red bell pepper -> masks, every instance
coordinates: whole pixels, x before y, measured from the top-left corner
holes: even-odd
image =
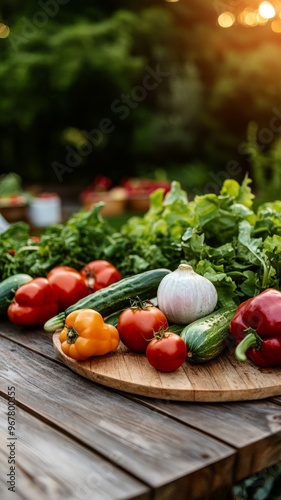
[[[9,305],[7,313],[10,320],[12,323],[22,326],[39,326],[44,324],[49,319],[59,312],[57,296],[52,286],[46,278],[40,277],[34,279],[18,288],[15,294],[13,302]]]
[[[232,335],[236,338],[237,344],[235,350],[235,357],[240,361],[244,362],[248,359],[252,360],[256,365],[263,367],[272,367],[281,365],[281,292],[275,289],[270,288],[265,290],[258,295],[243,302],[236,309],[233,319],[231,320],[229,329]]]

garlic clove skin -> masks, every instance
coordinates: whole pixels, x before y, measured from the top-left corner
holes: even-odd
[[[180,264],[176,270],[170,273],[163,278],[160,283],[157,292],[157,301],[159,309],[166,315],[167,319],[171,322],[182,324],[188,324],[213,312],[217,304],[218,298],[217,292],[215,287],[211,281],[195,272],[191,266],[187,264]]]

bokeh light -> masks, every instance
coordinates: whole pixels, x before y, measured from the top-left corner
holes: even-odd
[[[275,8],[274,8],[272,4],[266,1],[263,1],[259,6],[258,11],[261,16],[266,19],[270,19],[274,17],[276,14]]]
[[[233,13],[232,12],[228,12],[226,11],[219,15],[218,19],[218,23],[220,27],[224,28],[228,28],[232,26],[233,25],[235,21],[235,17]]]
[[[268,23],[268,18],[263,17],[258,10],[256,13],[256,16],[258,25],[264,25]]]
[[[0,38],[2,38],[3,39],[8,37],[10,33],[10,28],[6,25],[4,23],[0,23]]]
[[[277,33],[281,33],[281,21],[279,20],[273,20],[271,23],[271,28],[273,32]]]
[[[245,25],[246,26],[253,27],[257,26],[258,22],[257,15],[256,11],[248,9],[245,9],[244,21]]]
[[[220,27],[224,28],[228,28],[234,25],[241,25],[247,28],[251,28],[259,26],[263,26],[269,24],[273,32],[279,33],[280,31],[281,7],[281,0],[279,6],[268,1],[263,1],[255,6],[242,8],[237,11],[225,11],[221,13],[218,17],[217,22]]]

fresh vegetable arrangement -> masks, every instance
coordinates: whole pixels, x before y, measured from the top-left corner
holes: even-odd
[[[213,193],[195,196],[193,200],[189,202],[187,194],[176,181],[172,182],[170,191],[165,195],[162,189],[152,192],[150,209],[142,216],[130,218],[117,232],[99,213],[104,203],[97,204],[89,212],[82,210],[72,215],[65,224],[52,226],[44,230],[39,242],[35,242],[30,238],[28,225],[21,223],[14,224],[1,234],[0,249],[0,280],[17,273],[26,273],[33,277],[44,276],[54,267],[62,264],[79,270],[89,262],[100,259],[109,261],[117,268],[123,277],[162,267],[175,270],[182,261],[186,261],[196,273],[206,277],[215,285],[218,295],[218,306],[235,305],[269,287],[278,288],[280,282],[281,264],[281,201],[261,204],[257,209],[253,210],[254,196],[249,186],[251,181],[246,176],[241,184],[231,178],[225,181],[219,194]]]
[[[180,367],[184,362],[205,363],[219,356],[227,346],[233,348],[232,339],[236,339],[235,357],[240,361],[248,359],[261,366],[281,366],[281,338],[270,322],[271,307],[277,306],[273,315],[277,325],[281,263],[281,202],[266,203],[253,210],[253,195],[249,187],[250,180],[246,177],[240,186],[235,180],[226,180],[219,194],[197,195],[191,203],[178,182],[172,182],[170,190],[165,195],[161,189],[152,193],[150,210],[142,217],[132,217],[117,233],[98,213],[104,204],[98,204],[88,212],[82,210],[71,217],[65,224],[49,227],[36,239],[30,236],[27,225],[23,223],[14,224],[0,236],[0,270],[2,277],[0,284],[0,305],[14,323],[23,326],[42,325],[47,332],[63,331],[60,335],[64,353],[78,360],[115,351],[121,340],[128,350],[146,355],[149,364],[161,371],[172,371]],[[110,331],[115,339],[115,348],[96,349],[99,328],[104,332]],[[25,287],[34,285],[36,281],[52,290],[52,296],[37,295],[25,295]],[[82,329],[84,314],[90,328]],[[21,284],[19,276],[26,276],[28,282]],[[54,312],[43,310],[51,304]],[[13,277],[14,289],[9,282]]]
[[[44,325],[48,320],[59,312],[63,312],[73,304],[90,294],[87,279],[82,273],[69,266],[60,265],[55,267],[44,277],[33,278],[29,275],[25,274],[16,274],[5,279],[0,284],[0,314],[8,314],[9,319],[14,323],[18,325],[25,326]],[[106,287],[106,282],[100,281],[100,287]],[[104,262],[108,268],[112,264]],[[101,261],[98,261],[98,267]],[[89,264],[93,265],[94,261]]]
[[[69,313],[82,308],[90,308],[96,310],[104,317],[130,306],[130,301],[137,296],[141,299],[145,300],[148,296],[155,297],[158,287],[163,277],[171,271],[167,269],[155,269],[125,278],[93,293],[75,303],[69,307],[63,312],[54,317],[49,319],[44,326],[45,330],[49,332],[53,332],[60,328],[64,325],[65,318]]]

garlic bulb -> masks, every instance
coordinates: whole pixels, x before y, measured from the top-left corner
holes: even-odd
[[[196,273],[190,265],[184,264],[180,264],[178,268],[164,277],[159,284],[157,292],[157,300],[159,309],[164,313],[169,321],[182,324],[188,324],[213,312],[217,304],[218,298],[216,289],[212,282],[203,276]]]

